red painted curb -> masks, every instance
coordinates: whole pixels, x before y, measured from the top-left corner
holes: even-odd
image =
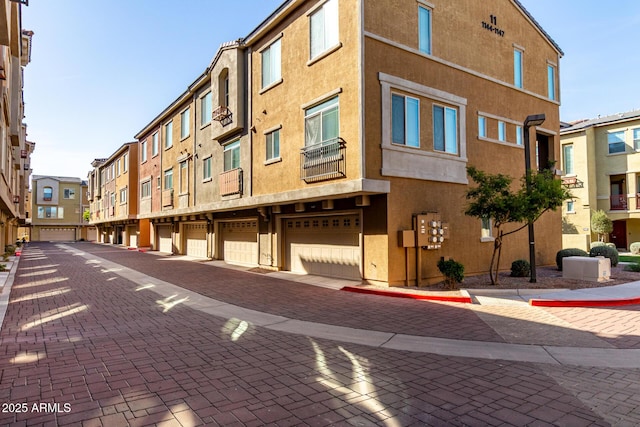
[[[602,307],[623,306],[640,304],[640,297],[637,298],[623,299],[595,300],[541,300],[531,299],[529,302],[531,306],[548,307]]]
[[[146,249],[138,249],[138,253],[139,252],[145,253],[146,251]]]
[[[441,301],[447,302],[468,303],[472,303],[471,297],[457,296],[442,296],[432,295],[416,294],[387,291],[367,289],[352,287],[344,287],[340,290],[350,292],[366,294],[409,299]]]
[[[136,248],[132,247],[128,247],[127,250],[136,250]]]

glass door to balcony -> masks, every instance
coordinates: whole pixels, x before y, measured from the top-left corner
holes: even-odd
[[[610,210],[627,210],[626,181],[624,175],[610,176]]]

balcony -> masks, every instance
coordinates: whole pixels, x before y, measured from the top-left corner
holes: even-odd
[[[234,116],[227,106],[218,106],[212,113],[212,120],[220,122],[223,127],[233,122],[232,116]]]
[[[173,189],[162,190],[162,195],[161,200],[162,198],[162,207],[165,208],[172,208],[174,204],[173,200],[174,196],[174,194]]]
[[[620,194],[618,195],[611,195],[610,198],[610,210],[626,210],[628,209],[627,200],[627,196],[624,194]]]
[[[220,195],[224,196],[236,194],[242,194],[242,168],[237,168],[222,173],[219,175]]]
[[[340,138],[336,138],[319,143],[301,148],[300,164],[301,179],[308,183],[339,178],[346,176],[346,164],[345,160],[346,154],[346,146],[345,141]]]

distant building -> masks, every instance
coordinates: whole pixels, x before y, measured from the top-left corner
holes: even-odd
[[[563,222],[563,246],[588,249],[591,242],[597,240],[597,235],[591,231],[591,215],[594,210],[604,210],[613,221],[614,230],[606,239],[622,249],[628,249],[631,243],[640,241],[640,110],[634,111],[570,123],[560,132],[563,175],[563,182],[571,191],[574,197],[565,203],[562,210]]]
[[[31,241],[62,241],[95,240],[95,227],[89,227],[89,222],[83,219],[84,212],[90,208],[87,199],[87,182],[79,178],[67,177],[33,175],[32,180],[32,209],[33,217],[31,223]]]

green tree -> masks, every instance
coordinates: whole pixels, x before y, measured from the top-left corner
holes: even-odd
[[[608,217],[605,211],[601,210],[597,210],[592,212],[591,219],[591,227],[592,231],[598,234],[598,241],[605,242],[605,236],[609,234],[613,231],[613,224],[612,220]]]
[[[514,190],[512,184],[514,178],[501,174],[489,174],[479,170],[473,166],[468,166],[467,173],[477,185],[468,189],[466,195],[468,202],[465,214],[482,219],[491,219],[495,233],[495,237],[489,272],[492,285],[498,284],[498,276],[502,246],[504,237],[517,232],[526,227],[529,221],[534,222],[545,212],[558,208],[563,202],[571,197],[570,192],[562,186],[561,181],[554,178],[552,171],[547,169],[539,172],[534,172],[521,178],[520,187]],[[505,225],[511,223],[523,223],[518,227],[506,233],[503,229]],[[527,179],[530,186],[530,191],[527,191]]]
[[[83,213],[83,221],[88,222],[90,221],[90,213],[89,209],[85,209]]]

